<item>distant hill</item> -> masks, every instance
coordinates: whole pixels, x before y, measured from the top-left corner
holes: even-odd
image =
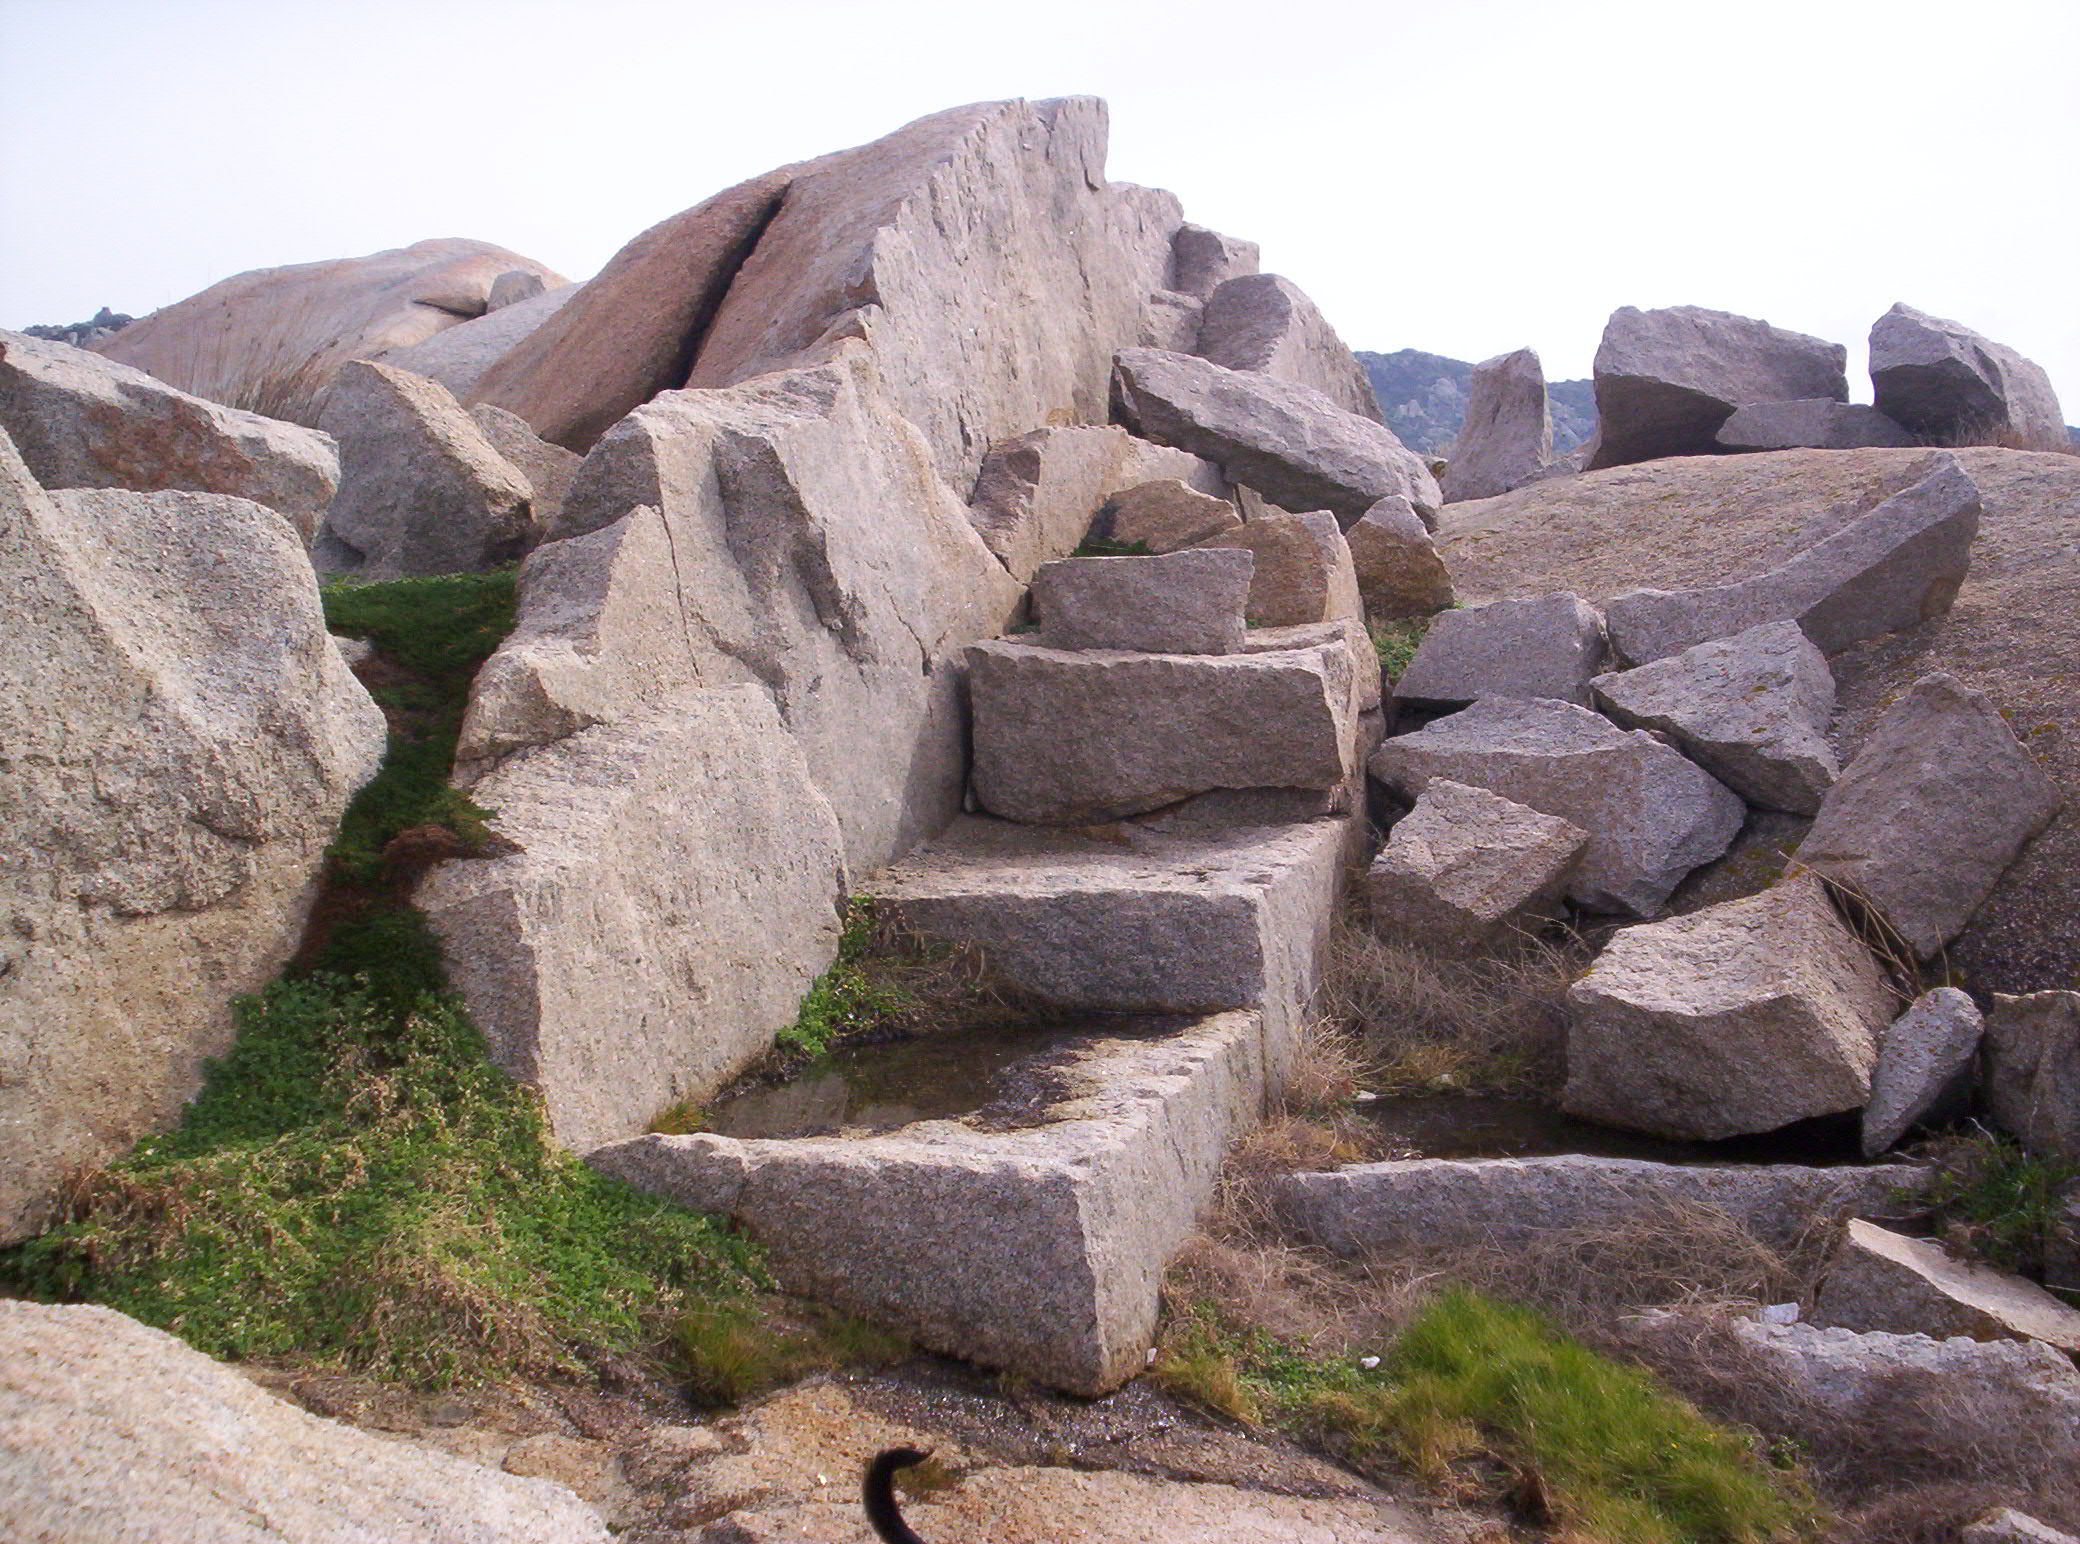
[[[1447,454],[1463,423],[1473,363],[1406,348],[1389,354],[1358,352],[1356,356],[1366,370],[1387,424],[1408,448],[1431,455]],[[1596,413],[1590,380],[1548,382],[1554,455],[1565,455],[1595,432]]]

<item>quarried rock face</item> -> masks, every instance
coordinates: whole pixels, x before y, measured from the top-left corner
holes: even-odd
[[[1797,854],[1801,863],[1853,889],[1918,956],[1926,958],[1959,933],[2014,859],[2059,809],[2063,799],[1988,699],[1945,673],[1924,677],[1882,717],[1828,794]]]
[[[1834,680],[1825,658],[1794,622],[1762,624],[1728,638],[1700,644],[1636,669],[1597,676],[1591,684],[1599,705],[1620,724],[1669,734],[1688,755],[1752,803],[1765,808],[1805,814],[1815,813],[1840,767],[1825,735],[1834,710]]]
[[[487,312],[491,288],[506,272],[536,272],[551,288],[565,284],[560,276],[522,256],[484,242],[441,238],[363,257],[256,270],[237,275],[131,324],[98,345],[95,351],[200,397],[301,423],[313,423],[318,398],[341,364],[408,347]]]
[[[1366,613],[1383,621],[1431,614],[1451,608],[1455,598],[1451,577],[1428,531],[1408,499],[1393,495],[1376,503],[1345,533]]]
[[[341,487],[326,515],[318,558],[367,581],[484,570],[515,560],[532,545],[537,534],[530,482],[496,450],[443,386],[387,365],[350,360],[337,373],[320,406],[319,423],[340,445]]]
[[[2070,1162],[2080,1162],[2080,991],[2047,991],[2014,996],[1995,994],[1995,1007],[1985,1020],[1987,1101],[1994,1120],[2033,1149]]]
[[[0,434],[0,861],[0,1239],[17,1239],[47,1221],[55,1188],[72,1169],[105,1160],[170,1122],[199,1086],[202,1063],[231,1043],[230,998],[261,989],[295,947],[326,845],[352,792],[374,772],[385,743],[384,720],[328,638],[303,543],[285,518],[248,501],[210,493],[39,489]]]
[[[1444,612],[1436,617],[1396,686],[1397,698],[1434,704],[1463,705],[1485,695],[1549,699],[1588,706],[1591,680],[1603,666],[1606,650],[1602,617],[1576,595],[1556,594],[1530,599],[1501,600],[1482,607]]]
[[[1956,322],[1935,318],[1900,302],[1874,324],[1868,342],[1876,408],[1912,432],[1954,442],[2015,437],[2024,448],[2063,450],[2070,444],[2062,408],[2046,374],[2036,363]]]
[[[1044,565],[1035,576],[1031,599],[1041,627],[1035,642],[1052,649],[1104,649],[1186,654],[1226,654],[1241,648],[1245,630],[1244,609],[1250,591],[1253,560],[1248,552],[1202,549],[1159,556],[1070,559]]]
[[[1982,1036],[1981,1015],[1969,996],[1954,987],[1941,987],[1924,994],[1881,1033],[1870,1101],[1863,1111],[1861,1145],[1866,1157],[1886,1151],[1939,1104],[1958,1079],[1966,1077]]]
[[[1685,873],[1725,851],[1746,817],[1739,798],[1688,760],[1642,731],[1622,731],[1592,711],[1564,702],[1490,697],[1409,735],[1389,739],[1371,755],[1370,774],[1412,801],[1438,776],[1466,783],[1574,823],[1591,835],[1568,891],[1570,899],[1588,908],[1644,916],[1657,912]]]
[[[176,490],[228,494],[265,505],[288,518],[308,544],[339,481],[339,460],[333,443],[316,430],[238,410],[179,391],[146,373],[70,346],[0,330],[0,430],[8,433],[30,474],[46,488],[124,488],[136,491]]]
[[[1621,930],[1568,995],[1571,1011],[1563,1108],[1578,1116],[1672,1137],[1707,1140],[1775,1129],[1801,1119],[1858,1108],[1868,1101],[1879,1036],[1893,1017],[1894,1003],[1867,950],[1841,923],[1818,880],[1802,879],[1688,915]]]
[[[1259,273],[1228,279],[1211,292],[1199,321],[1193,353],[1225,368],[1260,373],[1315,389],[1349,413],[1378,422],[1380,409],[1366,372],[1320,311],[1296,285],[1281,276]]]
[[[1778,566],[1750,579],[1688,591],[1635,590],[1613,598],[1604,609],[1613,647],[1626,659],[1642,665],[1708,640],[1726,637],[1769,621],[1795,620],[1824,655],[1832,656],[1856,642],[1920,624],[1946,612],[1968,572],[1981,511],[1978,489],[1953,456],[1938,452],[1918,481]]]
[[[1467,411],[1441,481],[1442,496],[1446,502],[1494,497],[1533,480],[1552,459],[1551,417],[1541,363],[1535,350],[1524,349],[1486,360],[1476,366],[1470,382]]]
[[[2070,1353],[2080,1353],[2080,1311],[2063,1304],[2032,1282],[1957,1259],[1939,1243],[1893,1233],[1867,1222],[1852,1220],[1823,1277],[1812,1311],[1815,1323],[1857,1330],[1965,1336],[1975,1339],[2035,1339]]]
[[[1717,431],[1736,409],[1751,404],[1821,398],[1846,401],[1846,350],[1840,345],[1775,327],[1763,321],[1691,306],[1646,311],[1624,306],[1610,316],[1592,368],[1600,428],[1591,471],[1660,457],[1712,453]]]
[[[1434,518],[1442,498],[1426,465],[1381,424],[1348,412],[1315,390],[1268,376],[1225,369],[1204,359],[1152,349],[1131,349],[1120,353],[1115,374],[1118,401],[1125,420],[1145,437],[1190,451],[1219,464],[1230,479],[1254,489],[1276,505],[1289,510],[1329,509],[1347,527],[1381,499],[1402,495],[1426,522]]]
[[[0,1534],[14,1540],[101,1544],[148,1539],[234,1544],[378,1538],[397,1544],[608,1544],[613,1537],[598,1514],[559,1483],[504,1473],[478,1463],[318,1418],[172,1337],[107,1308],[0,1301]]]
[[[1204,549],[1237,549],[1252,554],[1254,562],[1247,607],[1249,626],[1278,628],[1304,625],[1342,618],[1362,618],[1362,606],[1350,551],[1333,515],[1321,510],[1306,514],[1266,513],[1206,541]]]
[[[1562,818],[1542,814],[1491,793],[1442,778],[1432,778],[1409,815],[1397,822],[1367,874],[1373,927],[1385,937],[1414,941],[1440,951],[1477,950],[1508,926],[1532,924],[1556,909],[1588,834]]]
[[[1823,398],[1756,404],[1739,408],[1717,431],[1716,442],[1723,449],[1746,452],[1803,448],[1840,449],[1911,446],[1918,443],[1912,434],[1872,407]]]

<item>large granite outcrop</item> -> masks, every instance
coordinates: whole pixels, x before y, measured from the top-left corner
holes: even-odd
[[[1361,365],[1314,303],[1291,281],[1279,275],[1258,273],[1231,278],[1213,290],[1200,317],[1193,353],[1225,368],[1265,374],[1317,390],[1348,412],[1379,422],[1379,402]]]
[[[1899,302],[1873,325],[1869,339],[1870,368],[1876,408],[1910,431],[1948,443],[2016,441],[2018,448],[2065,451],[2071,443],[2061,405],[2044,370],[2032,361],[1958,323],[1937,318]]]
[[[1551,415],[1541,363],[1536,351],[1527,348],[1486,360],[1473,368],[1466,413],[1439,484],[1446,502],[1494,497],[1535,479],[1553,459]]]
[[[41,490],[0,434],[0,912],[0,1239],[16,1239],[48,1219],[56,1186],[77,1167],[102,1162],[169,1122],[199,1087],[203,1061],[231,1043],[230,998],[263,987],[295,947],[325,848],[350,794],[373,773],[386,743],[383,718],[329,641],[301,538],[284,517],[221,493]]]
[[[9,435],[32,476],[46,488],[125,488],[137,491],[175,490],[229,494],[268,506],[288,518],[308,543],[340,479],[339,458],[324,433],[235,409],[179,391],[143,372],[67,345],[0,330],[0,429]]]
[[[349,359],[380,357],[486,313],[493,284],[510,271],[535,272],[551,287],[564,284],[560,276],[522,256],[485,242],[438,238],[363,257],[254,270],[234,276],[129,325],[95,347],[95,352],[142,370],[180,389],[221,403],[311,424],[318,398],[338,367]]]

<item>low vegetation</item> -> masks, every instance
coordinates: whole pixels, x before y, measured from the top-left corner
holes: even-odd
[[[2080,1166],[2027,1150],[2015,1140],[1976,1129],[1939,1139],[1924,1154],[1937,1172],[1931,1195],[1934,1219],[1943,1239],[1963,1254],[2004,1271],[2043,1280],[2047,1251],[2058,1231],[2071,1226],[2061,1215],[2065,1196],[2080,1175]],[[2066,1291],[2063,1295],[2080,1304],[2080,1293]]]
[[[1389,684],[1396,682],[1412,660],[1432,620],[1428,615],[1389,621],[1368,622],[1368,628],[1383,676]]]

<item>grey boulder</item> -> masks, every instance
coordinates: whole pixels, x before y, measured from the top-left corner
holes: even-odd
[[[1913,435],[1875,408],[1824,398],[1753,404],[1739,408],[1719,429],[1715,438],[1720,449],[1748,452],[1802,448],[1841,449],[1912,446],[1918,442]]]
[[[1183,223],[1172,237],[1170,288],[1203,301],[1209,300],[1220,285],[1235,278],[1258,272],[1259,244],[1230,237],[1198,224]]]
[[[1530,482],[1553,459],[1550,409],[1539,355],[1527,348],[1481,362],[1475,367],[1469,385],[1467,410],[1440,484],[1445,502],[1494,497]]]
[[[1970,1066],[1982,1040],[1982,1018],[1969,996],[1954,987],[1939,987],[1921,996],[1880,1034],[1871,1097],[1861,1116],[1861,1146],[1867,1158],[1891,1149],[1910,1129],[1939,1107],[1962,1080],[1968,1079]]]
[[[1432,778],[1409,814],[1396,823],[1367,873],[1372,927],[1384,937],[1408,940],[1442,952],[1479,950],[1507,927],[1529,927],[1554,915],[1588,834],[1561,817],[1545,815],[1488,792],[1444,778]]]
[[[1225,368],[1260,373],[1315,389],[1349,413],[1380,422],[1378,401],[1365,370],[1314,304],[1293,282],[1279,275],[1258,273],[1231,278],[1219,285],[1206,300],[1192,352]]]
[[[1868,342],[1876,408],[1912,432],[1949,441],[1986,443],[2012,437],[2024,448],[2065,451],[2070,445],[2064,414],[2046,373],[2036,363],[1956,322],[1935,318],[1900,302],[1874,323]]]
[[[1995,994],[1995,1006],[1986,1019],[1986,1097],[1992,1119],[2034,1150],[2069,1163],[2080,1163],[2080,992],[2055,990],[2018,995]]]
[[[1435,705],[1462,705],[1488,695],[1549,699],[1588,706],[1591,680],[1603,667],[1606,648],[1602,617],[1578,596],[1562,593],[1527,599],[1500,600],[1485,606],[1441,613],[1433,620],[1410,663],[1396,683],[1396,698]]]
[[[1105,649],[1181,654],[1227,654],[1241,648],[1245,629],[1244,610],[1251,588],[1252,557],[1245,551],[1200,549],[1159,556],[1068,559],[1043,565],[1034,577],[1031,598],[1041,628],[1034,642],[1052,649]]]
[[[537,533],[553,531],[560,517],[562,503],[582,458],[575,453],[538,437],[523,419],[501,408],[482,403],[470,410],[470,416],[492,449],[527,480],[530,490],[531,523]]]

